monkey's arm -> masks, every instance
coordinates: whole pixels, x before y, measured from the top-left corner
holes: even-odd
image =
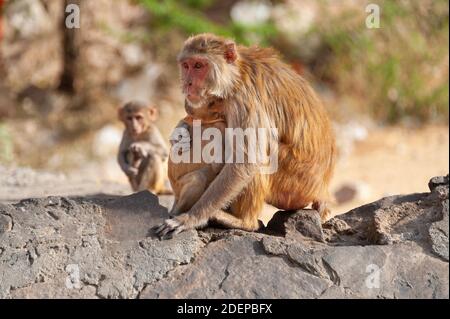
[[[170,238],[174,235],[184,230],[206,226],[208,221],[216,218],[226,225],[222,217],[226,216],[225,221],[232,219],[234,222],[234,227],[238,227],[243,228],[243,221],[223,211],[244,189],[251,182],[253,177],[257,174],[258,167],[253,164],[225,164],[222,170],[209,186],[200,198],[189,211],[172,219],[165,220],[161,225],[155,227],[156,234],[161,238]]]
[[[183,152],[188,151],[190,150],[190,146],[191,140],[189,131],[190,131],[191,126],[187,120],[187,117],[183,119],[179,121],[179,122],[173,131],[170,137],[170,143],[172,147],[176,144],[177,144],[177,149],[182,151]]]
[[[243,190],[247,186],[258,171],[257,165],[245,163],[235,163],[231,164],[225,164],[220,172],[212,182],[194,206],[190,209],[189,214],[195,215],[201,218],[209,217],[208,216],[210,212],[223,209],[229,205]]]
[[[125,136],[125,132],[120,143],[117,158],[119,165],[124,172],[126,171],[129,165],[128,165],[126,157],[127,153],[128,146],[125,144],[129,144],[126,141]]]
[[[135,142],[130,145],[130,149],[139,153],[141,157],[146,157],[149,155],[154,155],[156,154],[162,157],[166,156],[167,158],[167,152],[164,147],[161,147],[161,145],[155,145],[154,143],[146,141],[138,141],[140,142]]]
[[[117,158],[119,165],[124,173],[128,176],[133,176],[137,175],[138,171],[138,169],[131,166],[127,161],[128,144],[129,144],[126,138],[124,137],[121,142],[120,147],[119,145],[119,150]]]

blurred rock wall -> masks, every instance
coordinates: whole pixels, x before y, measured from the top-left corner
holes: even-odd
[[[145,33],[145,28],[149,18],[146,11],[142,7],[125,0],[110,1],[104,0],[94,1],[67,1],[78,3],[80,8],[80,29],[76,30],[75,38],[78,54],[76,62],[76,87],[78,92],[95,89],[100,90],[111,88],[123,101],[137,95],[128,93],[124,81],[128,77],[133,79],[140,77],[147,81],[146,93],[138,92],[139,97],[151,100],[154,91],[151,86],[157,78],[160,71],[153,61],[150,51],[133,38]],[[43,89],[58,87],[63,66],[62,41],[64,29],[62,25],[64,10],[64,1],[56,0],[16,0],[6,6],[4,23],[5,27],[4,38],[0,47],[5,66],[4,75],[1,80],[13,91],[19,93],[31,85]]]
[[[18,0],[8,2],[4,11],[4,37],[0,44],[0,54],[3,66],[0,78],[0,118],[6,119],[10,129],[21,127],[20,132],[15,132],[13,141],[16,157],[21,159],[27,165],[55,168],[87,161],[91,157],[99,157],[109,162],[115,160],[115,146],[106,145],[108,152],[98,148],[98,136],[107,129],[116,129],[115,136],[121,133],[122,127],[117,123],[116,108],[132,98],[156,105],[160,110],[161,117],[158,124],[166,136],[175,123],[173,112],[177,109],[182,110],[182,101],[176,81],[164,82],[167,65],[156,61],[146,37],[149,33],[150,17],[147,10],[132,1],[124,0],[98,0],[94,1],[76,0]],[[74,93],[68,94],[59,88],[65,64],[64,32],[73,32],[74,54],[69,61],[74,74]],[[64,27],[66,5],[72,3],[80,6],[80,28],[70,30]]]

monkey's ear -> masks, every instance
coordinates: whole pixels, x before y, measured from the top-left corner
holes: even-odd
[[[152,106],[148,108],[149,117],[151,121],[156,121],[159,115],[157,108],[156,108]]]
[[[236,46],[234,42],[229,42],[225,44],[225,50],[224,57],[227,62],[228,63],[230,64],[236,61],[237,57]]]

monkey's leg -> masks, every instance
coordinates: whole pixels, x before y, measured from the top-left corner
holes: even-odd
[[[160,158],[161,164],[161,168],[157,177],[157,194],[160,195],[170,195],[174,194],[174,192],[172,188],[168,183],[169,182],[168,177],[168,163],[167,159]]]
[[[160,194],[164,189],[164,182],[165,174],[164,165],[162,160],[160,156],[156,155],[152,156],[153,160],[152,161],[153,172],[151,186],[150,184],[146,185],[146,187],[156,194]],[[150,164],[149,167],[150,169]]]
[[[256,221],[256,227],[254,221],[250,222],[247,221],[236,217],[224,211],[220,210],[221,211],[216,211],[211,215],[210,220],[214,221],[221,225],[231,229],[241,229],[247,231],[254,231],[259,229],[259,223],[257,218]]]
[[[301,209],[307,206],[314,198],[310,192],[311,187],[310,184],[313,167],[308,166],[311,161],[304,162],[302,158],[297,151],[281,143],[278,146],[278,168],[276,172],[270,176],[269,190],[266,202],[281,210],[294,210]],[[304,185],[306,181],[308,185]]]
[[[174,235],[182,231],[189,229],[200,228],[206,226],[211,219],[226,227],[240,229],[248,231],[256,231],[259,227],[258,218],[263,206],[266,195],[266,183],[259,174],[253,180],[234,201],[231,206],[231,214],[220,210],[213,210],[201,215],[185,213],[171,219],[166,220],[163,224],[156,228],[157,235],[163,238],[170,238]]]
[[[130,184],[130,185],[133,191],[134,192],[138,191],[139,186],[137,182],[137,176],[130,177],[130,176],[128,177]]]
[[[154,168],[155,170],[153,158],[149,157],[148,157],[141,160],[137,177],[137,191],[139,191],[148,190],[153,191],[149,189],[149,185],[152,184],[155,174]]]
[[[140,178],[138,187],[139,191],[148,190],[155,194],[159,194],[164,187],[164,169],[162,159],[157,155],[151,154],[143,160],[139,169],[139,176]]]
[[[137,174],[133,175],[128,175],[128,178],[133,192],[135,192],[139,190],[140,181],[142,178],[142,174],[139,167],[140,167],[142,160],[143,159],[138,156],[138,154],[129,150],[128,149],[125,153],[125,165],[134,169],[137,170]]]
[[[207,186],[208,180],[208,168],[205,167],[199,170],[191,172],[182,176],[178,182],[179,184],[183,185],[180,191],[180,194],[178,198],[170,212],[170,215],[178,215],[189,210],[198,200],[204,192]]]
[[[148,190],[156,195],[160,195],[173,194],[173,192],[170,188],[166,187],[165,183],[167,175],[167,161],[164,161],[158,154],[153,154],[148,157],[148,160],[146,166],[146,171],[143,175],[143,177],[139,186],[141,190]]]
[[[230,228],[237,228],[249,231],[254,231],[260,228],[258,218],[262,210],[267,193],[267,181],[266,177],[259,174],[257,174],[252,181],[233,202],[230,207],[232,215],[241,221],[241,226]]]
[[[325,223],[331,216],[331,212],[329,208],[327,207],[327,203],[324,201],[314,201],[312,205],[312,207],[313,209],[318,211],[321,218],[322,223]]]
[[[175,218],[166,220],[164,223],[155,229],[156,234],[163,239],[170,239],[175,235],[185,230],[195,228],[200,228],[206,226],[209,221],[214,221],[227,228],[234,229],[240,229],[248,231],[254,231],[259,229],[259,224],[256,219],[257,226],[251,225],[245,220],[236,217],[222,210],[210,212],[208,219],[198,219],[194,216],[185,213],[180,215]]]
[[[274,174],[270,176],[270,190],[266,199],[268,203],[282,210],[297,210],[306,207],[313,202],[313,208],[318,210],[322,218],[322,221],[326,220],[330,212],[326,204],[328,197],[328,186],[332,170],[332,166],[329,161],[322,158],[317,158],[315,153],[308,155],[300,153],[294,149],[281,144],[279,147],[279,164],[278,171]]]

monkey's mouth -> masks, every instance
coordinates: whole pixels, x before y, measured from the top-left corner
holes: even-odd
[[[196,104],[202,100],[202,95],[198,94],[187,93],[186,96],[185,94],[187,100],[193,104]]]
[[[141,131],[138,129],[132,129],[131,131],[131,135],[136,136],[140,135]]]
[[[188,99],[186,99],[188,106],[192,108],[192,109],[196,109],[201,107],[203,106],[202,99],[199,99],[195,101],[192,101]]]
[[[187,100],[193,103],[196,103],[200,102],[203,98],[204,94],[204,90],[200,88],[201,89],[196,89],[192,87],[184,87],[183,92],[184,93]]]

